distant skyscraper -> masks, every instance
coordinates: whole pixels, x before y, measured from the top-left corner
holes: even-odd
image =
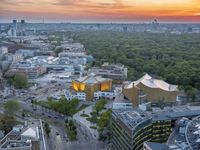
[[[13,20],[13,29],[17,30],[17,20]]]
[[[21,27],[20,32],[21,34],[19,35],[25,35],[24,27],[25,25],[25,20],[21,20]]]
[[[11,31],[11,35],[15,37],[17,36],[16,29],[12,28]]]
[[[13,26],[12,24],[11,34],[12,36],[16,36],[17,34],[17,20],[13,20]]]
[[[21,28],[23,29],[24,28],[25,20],[21,20]]]

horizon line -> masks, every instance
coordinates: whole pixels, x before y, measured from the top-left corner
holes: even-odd
[[[7,24],[13,23],[11,22],[14,20],[16,20],[19,22],[22,20],[25,20],[26,23],[35,23],[50,24],[48,23],[63,24],[61,23],[66,24],[150,24],[155,20],[149,21],[111,21],[113,22],[105,21],[48,21],[42,20],[38,21],[28,20],[28,21],[24,19],[13,19],[13,20],[7,21],[0,21],[0,23]],[[200,24],[200,22],[178,21],[177,22],[173,21],[158,21],[159,24]]]

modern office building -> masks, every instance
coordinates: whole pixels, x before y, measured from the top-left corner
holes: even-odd
[[[110,93],[109,93],[112,89],[112,81],[111,79],[103,78],[94,74],[89,74],[89,75],[79,78],[76,80],[72,81],[72,86],[73,90],[77,93],[81,93],[85,94],[85,95],[86,100],[92,100],[96,97],[100,97],[98,96],[100,95],[110,96]]]
[[[125,66],[121,64],[113,64],[105,63],[100,67],[102,68],[94,67],[88,70],[89,73],[95,73],[95,74],[103,77],[108,78],[115,80],[119,80],[121,81],[126,79],[127,77],[127,68],[123,67]]]
[[[165,143],[168,139],[176,125],[176,121],[183,117],[186,117],[190,119],[200,115],[200,110],[188,110],[177,108],[178,109],[174,109],[159,111],[149,112],[138,109],[132,110],[134,109],[125,109],[127,110],[121,109],[113,110],[112,119],[112,150],[139,150],[143,148],[143,143],[146,142]],[[191,133],[195,132],[197,128],[192,129],[187,127],[188,133],[190,132]],[[197,142],[197,137],[195,136],[188,136],[192,143],[192,139],[195,139]]]
[[[168,146],[165,144],[160,143],[148,142],[144,142],[143,149],[144,150],[170,150]],[[176,149],[171,149],[174,150]]]
[[[21,20],[20,29],[20,35],[23,36],[25,35],[25,27],[24,29],[25,25],[25,20]]]
[[[14,37],[18,36],[17,35],[17,28],[18,30],[17,25],[17,20],[13,20],[13,24],[11,29],[10,32],[11,30],[11,35]]]
[[[150,75],[146,74],[144,76],[136,81],[129,83],[125,83],[124,87],[123,88],[123,95],[133,103],[133,106],[137,106],[142,103],[149,102],[156,103],[160,102],[171,103],[175,103],[178,98],[180,91],[178,90],[178,86],[166,83],[165,81],[152,78]]]
[[[16,31],[17,29],[17,20],[13,20],[13,27]]]
[[[167,142],[165,143],[146,142],[144,142],[143,146],[143,150],[199,150],[200,148],[200,117],[196,117],[191,120],[185,117],[178,120],[177,119],[176,126],[176,127],[169,137]]]
[[[84,71],[84,65],[82,65],[86,63],[81,64],[83,63],[79,62],[79,59],[72,59],[74,60],[67,58],[69,59],[64,59],[59,57],[47,56],[34,56],[36,57],[31,57],[33,58],[26,59],[26,61],[36,65],[41,65],[41,64],[45,66],[49,72],[51,70],[59,71],[63,70],[67,72],[72,73],[72,74],[77,72],[79,73]]]

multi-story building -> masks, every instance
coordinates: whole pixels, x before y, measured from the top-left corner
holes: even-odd
[[[177,108],[178,109],[173,109],[161,111],[153,112],[143,111],[139,109],[134,109],[136,110],[130,109],[125,109],[127,110],[121,109],[113,110],[112,119],[112,149],[115,150],[139,150],[143,148],[143,143],[146,142],[151,142],[162,143],[167,142],[168,139],[170,135],[175,127],[176,122],[179,118],[186,117],[190,119],[200,115],[200,110],[188,110]],[[189,135],[188,137],[192,140],[192,139]]]
[[[45,66],[46,67],[48,71],[53,70],[58,70],[56,71],[65,70],[67,72],[69,72],[73,74],[73,73],[77,72],[79,73],[84,71],[84,65],[77,60],[79,59],[75,59],[78,61],[73,61],[69,59],[65,59],[57,57],[49,56],[37,56],[27,59],[26,60],[26,61],[36,65],[41,65],[41,64]]]
[[[62,47],[64,51],[77,52],[81,52],[85,51],[84,45],[80,43],[69,43],[67,40],[65,43],[65,41],[61,43],[61,47]]]
[[[123,95],[133,103],[133,106],[137,106],[142,103],[149,102],[156,103],[160,102],[171,103],[175,103],[178,98],[180,91],[178,90],[178,86],[166,83],[165,81],[152,78],[152,77],[147,74],[144,75],[144,76],[136,81],[129,83],[125,83],[125,84],[122,91]]]
[[[127,77],[127,68],[123,67],[125,66],[121,64],[113,64],[105,63],[100,67],[102,68],[95,67],[91,69],[88,70],[89,73],[94,73],[98,75],[103,77],[108,78],[115,80],[125,80]]]
[[[22,61],[18,62],[14,64],[13,63],[10,67],[10,71],[9,69],[8,73],[11,72],[9,73],[13,74],[17,72],[22,72],[26,73],[26,74],[29,79],[33,79],[38,77],[43,74],[46,73],[47,70],[45,66],[41,64],[40,66],[38,63],[38,65],[30,63],[26,61]]]
[[[1,48],[0,46],[0,55],[2,55],[8,53],[8,48],[6,46],[2,46]]]
[[[176,127],[172,133],[170,135],[166,143],[144,142],[143,146],[143,150],[183,150],[199,150],[200,148],[200,133],[199,135],[200,129],[200,116],[196,117],[191,120],[185,117],[180,119],[176,121]]]
[[[29,120],[24,122],[26,123],[23,125],[18,125],[14,127],[13,128],[7,135],[0,140],[0,149],[3,150],[46,150],[46,145],[45,141],[43,128],[42,121],[40,120]]]
[[[91,63],[93,61],[93,57],[90,55],[86,55],[84,51],[77,52],[71,51],[64,51],[58,54],[58,55],[61,60],[68,59],[72,61],[73,62],[77,62],[82,64]]]
[[[148,142],[144,142],[143,150],[170,150],[168,146],[165,144],[158,143]],[[176,149],[171,149],[174,150]]]
[[[15,63],[24,59],[22,55],[20,54],[18,54],[8,53],[8,48],[3,46],[3,47],[0,48],[0,69],[5,71],[6,70],[7,70],[12,63]]]
[[[22,61],[24,59],[22,55],[23,54],[19,54],[15,53],[15,54],[8,53],[5,55],[5,59],[10,62],[13,63],[17,63],[15,62]]]
[[[112,88],[112,81],[111,79],[103,78],[94,74],[89,74],[89,75],[79,78],[76,80],[72,81],[72,90],[76,91],[75,92],[75,93],[80,94],[82,93],[82,96],[85,96],[85,100],[90,100],[97,99],[101,97],[113,97]]]
[[[33,57],[34,57],[37,52],[40,52],[40,50],[36,48],[22,48],[24,49],[20,49],[16,51],[16,53],[21,54],[24,58]]]

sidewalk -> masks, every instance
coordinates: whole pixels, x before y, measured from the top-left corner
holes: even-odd
[[[90,112],[94,111],[93,110],[93,105],[92,105],[88,107],[87,107],[74,115],[73,117],[74,121],[75,119],[77,123],[78,121],[80,124],[85,126],[91,134],[93,137],[93,138],[97,140],[99,136],[99,134],[97,130],[98,129],[93,129],[89,127],[94,126],[95,126],[97,125],[92,123],[89,121],[85,119],[88,117],[84,117],[80,116],[84,111],[84,114],[86,114],[90,116]]]

